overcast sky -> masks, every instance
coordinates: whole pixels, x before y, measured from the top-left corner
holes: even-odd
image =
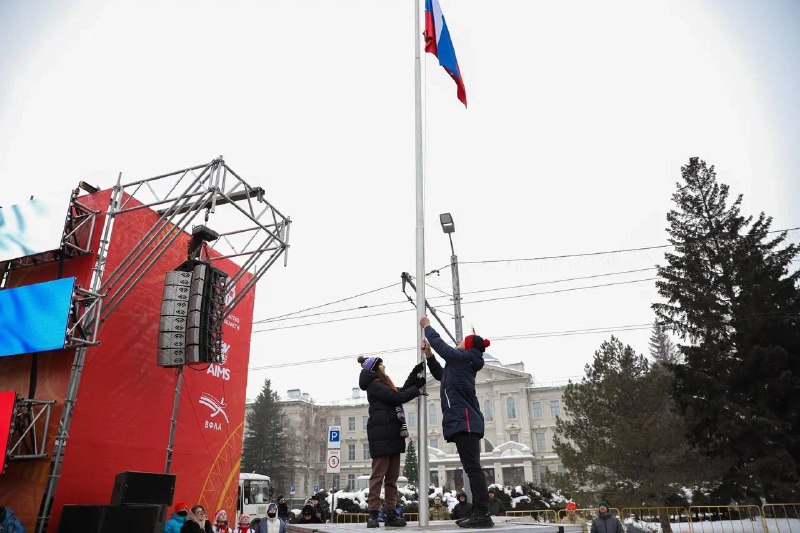
[[[515,339],[504,337],[653,323],[650,305],[657,297],[649,268],[663,260],[663,249],[551,260],[482,262],[664,245],[666,215],[681,165],[694,155],[716,165],[720,179],[745,196],[744,212],[774,215],[776,228],[800,226],[797,211],[800,127],[800,4],[794,1],[624,2],[510,0],[499,4],[467,0],[440,0],[456,49],[470,104],[467,110],[457,101],[455,85],[429,54],[426,58],[426,262],[428,271],[449,264],[450,248],[437,214],[451,211],[456,223],[454,242],[460,261],[465,326],[494,341],[489,351],[505,363],[522,361],[540,384],[578,375],[609,332]],[[381,316],[253,333],[250,367],[289,366],[251,370],[247,396],[254,397],[267,377],[281,394],[298,387],[320,401],[347,397],[357,381],[356,355],[413,347],[416,338],[414,310],[403,300],[399,273],[415,269],[413,2],[395,0],[189,1],[0,1],[0,181],[7,193],[41,194],[49,188],[72,187],[81,179],[108,188],[122,171],[124,180],[139,179],[210,161],[221,154],[236,172],[267,191],[267,199],[293,219],[288,267],[274,266],[256,290],[256,321],[334,301],[395,283],[393,287],[305,314],[371,306],[361,310],[256,324],[260,330],[395,311]],[[417,357],[414,349],[383,354],[389,374],[401,381]],[[615,333],[625,342],[646,353],[649,328]],[[451,292],[450,270],[428,280],[442,291]],[[452,305],[445,296],[431,301],[443,310],[451,328]],[[637,272],[538,285],[531,284],[633,270]],[[552,291],[620,282],[630,283],[560,292]],[[330,362],[300,365],[304,361],[342,357]]]

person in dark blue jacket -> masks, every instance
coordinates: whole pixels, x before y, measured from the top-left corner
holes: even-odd
[[[468,335],[456,349],[446,344],[432,327],[427,316],[423,316],[420,322],[426,338],[422,346],[431,375],[440,382],[440,395],[442,407],[442,425],[443,435],[446,441],[455,443],[464,470],[468,476],[473,498],[473,513],[469,518],[455,521],[460,527],[473,528],[491,527],[493,522],[488,512],[488,489],[484,473],[480,463],[480,442],[484,434],[484,422],[476,392],[475,383],[476,373],[484,367],[483,352],[491,343],[477,335]],[[431,348],[446,361],[444,369],[431,352]]]

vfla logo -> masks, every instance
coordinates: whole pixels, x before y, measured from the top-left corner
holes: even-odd
[[[207,407],[211,410],[210,418],[214,418],[220,415],[225,419],[226,424],[230,422],[225,411],[227,405],[224,398],[218,400],[213,395],[203,392],[199,400],[199,403]],[[221,431],[222,427],[219,421],[215,421],[205,420],[205,428]]]

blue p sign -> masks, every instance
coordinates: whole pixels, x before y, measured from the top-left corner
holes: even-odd
[[[330,426],[328,433],[328,449],[336,449],[340,448],[341,432],[341,426]]]

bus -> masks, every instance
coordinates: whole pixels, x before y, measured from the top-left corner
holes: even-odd
[[[270,502],[272,494],[271,481],[269,476],[253,473],[240,473],[239,480],[237,502],[237,524],[238,522],[238,517],[243,513],[250,515],[251,519],[257,516],[262,517],[266,515],[267,504]]]

